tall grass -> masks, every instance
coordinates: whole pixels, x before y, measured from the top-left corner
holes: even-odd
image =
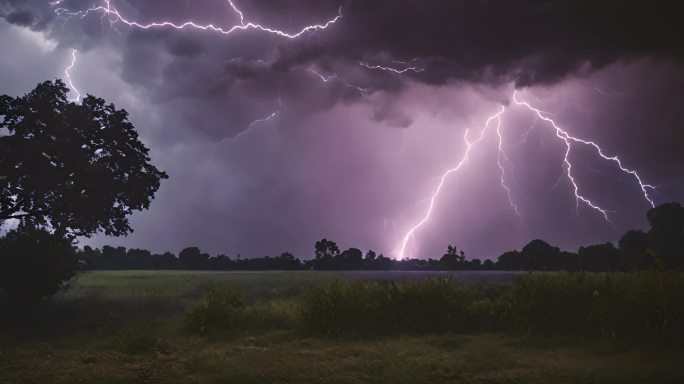
[[[684,278],[681,273],[673,272],[649,271],[649,272],[592,274],[586,273],[551,274],[531,274],[520,278],[513,284],[511,292],[511,317],[514,324],[523,329],[531,332],[594,335],[599,334],[612,339],[658,339],[665,342],[684,343]]]
[[[304,329],[314,333],[332,335],[370,335],[400,332],[441,332],[468,328],[468,311],[476,296],[476,292],[470,287],[451,279],[436,278],[418,281],[392,282],[348,282],[334,281],[311,288],[301,296],[298,317]]]
[[[399,282],[348,282],[334,281],[310,288],[300,296],[297,317],[303,330],[310,333],[328,335],[373,335],[404,332],[419,333],[490,331],[506,330],[536,334],[548,334],[594,336],[625,340],[655,340],[680,344],[684,343],[684,277],[681,273],[653,271],[633,273],[558,273],[530,274],[520,277],[510,286],[491,287],[465,284],[449,279],[433,279]]]

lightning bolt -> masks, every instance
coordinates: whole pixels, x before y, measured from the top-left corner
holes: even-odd
[[[463,156],[456,166],[448,170],[443,173],[435,190],[429,200],[428,208],[423,218],[410,228],[401,241],[397,254],[399,260],[404,258],[407,246],[410,239],[414,237],[415,232],[429,220],[435,205],[436,200],[448,177],[452,174],[457,172],[468,162],[471,149],[484,138],[491,121],[497,119],[497,131],[501,123],[501,114],[506,110],[502,105],[500,111],[488,117],[481,132],[479,137],[472,141],[468,140],[469,128],[464,134],[464,140],[466,145],[466,149]]]
[[[240,132],[229,140],[234,141],[251,131],[254,126],[267,122],[279,116],[281,112],[282,106],[282,101],[280,93],[278,99],[278,104],[277,109],[267,116],[266,117],[257,119],[251,122],[247,127],[247,128]]]
[[[78,89],[74,86],[70,72],[74,67],[76,63],[77,59],[76,53],[78,52],[75,48],[72,52],[72,60],[69,66],[65,68],[64,73],[67,81],[70,88],[77,96],[73,99],[67,99],[70,101],[78,103],[80,100],[81,94]]]
[[[648,189],[655,190],[654,186],[643,182],[641,177],[635,170],[624,167],[618,156],[610,156],[606,155],[601,147],[595,142],[578,138],[571,135],[566,131],[560,128],[553,119],[549,118],[546,113],[532,106],[528,102],[517,99],[517,89],[513,94],[513,100],[515,104],[525,107],[537,115],[540,119],[549,123],[555,130],[556,136],[566,143],[566,150],[564,160],[567,175],[573,186],[577,203],[581,201],[602,214],[608,222],[608,211],[600,207],[585,197],[579,194],[579,189],[572,174],[572,165],[568,158],[571,150],[571,144],[576,143],[586,145],[593,147],[600,157],[606,160],[614,162],[622,172],[630,175],[635,179],[641,190],[644,199],[653,207],[656,207],[654,202],[648,193]]]
[[[359,86],[354,85],[348,82],[346,79],[342,78],[335,74],[325,76],[313,69],[309,69],[309,71],[321,79],[324,83],[328,83],[330,81],[336,80],[340,82],[349,88],[354,88],[360,93],[365,96],[367,93],[366,89]]]
[[[647,191],[656,190],[654,186],[643,182],[641,177],[636,170],[625,167],[619,157],[606,155],[604,151],[597,143],[570,135],[567,131],[562,129],[546,112],[532,106],[527,102],[518,98],[518,91],[514,90],[512,99],[515,104],[526,108],[535,114],[537,118],[550,124],[554,131],[557,138],[564,142],[565,148],[563,159],[565,174],[570,182],[576,202],[576,210],[581,202],[601,214],[607,222],[611,223],[608,215],[612,212],[602,207],[587,197],[581,194],[577,181],[573,173],[573,165],[569,158],[574,144],[591,146],[601,158],[616,164],[620,171],[633,177],[640,189],[644,199],[654,208],[655,204]],[[435,190],[429,200],[428,208],[424,216],[408,230],[402,239],[397,252],[398,259],[404,259],[409,241],[415,236],[416,231],[428,221],[435,206],[436,200],[446,181],[450,175],[459,171],[468,160],[472,147],[483,139],[492,120],[497,119],[496,130],[498,142],[497,164],[500,170],[500,182],[507,195],[509,204],[520,218],[520,211],[512,198],[511,189],[506,182],[506,173],[504,162],[511,163],[503,147],[504,143],[501,127],[501,116],[506,111],[502,105],[501,110],[487,119],[479,137],[473,141],[468,140],[468,129],[463,136],[466,144],[465,154],[457,165],[443,173]],[[534,124],[524,135],[523,139],[519,144],[527,140],[528,136],[535,126]]]
[[[145,24],[127,19],[115,8],[111,4],[111,0],[104,0],[102,5],[97,6],[81,11],[73,11],[63,8],[56,8],[55,12],[58,16],[77,17],[83,18],[87,16],[91,13],[101,13],[102,17],[107,17],[112,25],[119,22],[131,27],[146,29],[161,28],[165,27],[177,29],[195,29],[214,32],[225,35],[229,35],[237,31],[243,30],[254,29],[291,39],[296,38],[308,32],[313,32],[325,29],[339,20],[342,16],[341,7],[338,10],[338,14],[324,23],[305,26],[297,32],[291,33],[258,24],[250,21],[246,21],[243,13],[235,4],[233,0],[226,0],[229,6],[240,19],[240,23],[227,29],[210,24],[199,24],[193,21],[189,21],[179,24],[169,21],[154,22]],[[53,5],[59,5],[60,2],[54,2]]]
[[[506,160],[506,162],[511,163],[507,156],[503,148],[503,137],[501,131],[501,119],[500,114],[503,113],[503,109],[499,114],[497,121],[496,133],[498,137],[498,143],[497,164],[500,170],[500,183],[505,191],[510,205],[513,209],[515,213],[518,217],[521,217],[519,210],[517,206],[513,201],[511,195],[511,191],[510,187],[506,184],[505,179],[505,169],[502,163],[502,158]]]
[[[408,67],[401,69],[386,66],[376,65],[371,65],[367,63],[363,62],[359,62],[359,66],[360,65],[368,69],[375,70],[380,70],[393,72],[398,74],[402,74],[411,71],[418,73],[423,72],[425,68],[421,68],[413,66]]]

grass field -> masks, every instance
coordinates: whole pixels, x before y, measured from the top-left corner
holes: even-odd
[[[420,279],[431,274],[339,272],[247,272],[124,271],[120,272],[90,272],[79,275],[68,289],[21,318],[15,313],[4,313],[0,325],[0,383],[357,383],[361,382],[392,383],[684,383],[684,353],[676,349],[653,345],[625,345],[607,340],[586,340],[575,337],[544,337],[505,333],[458,333],[337,338],[312,336],[298,329],[295,319],[299,295],[307,288],[329,280]],[[209,284],[240,289],[247,304],[241,326],[236,332],[201,336],[184,328],[185,313],[199,302]],[[515,276],[466,274],[454,275],[476,284],[482,279],[506,285]]]

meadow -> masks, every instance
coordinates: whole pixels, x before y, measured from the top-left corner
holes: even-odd
[[[0,312],[0,383],[321,383],[443,383],[452,382],[479,383],[681,383],[684,379],[683,321],[684,317],[684,278],[678,273],[655,272],[596,274],[477,272],[206,272],[172,271],[111,271],[80,273],[66,289],[33,309]]]

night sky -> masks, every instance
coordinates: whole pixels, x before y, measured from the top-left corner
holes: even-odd
[[[42,81],[64,78],[75,49],[76,60],[69,72],[76,90],[103,98],[130,112],[130,119],[151,151],[152,162],[168,174],[149,210],[132,215],[133,234],[124,238],[93,237],[81,244],[139,247],[157,252],[197,245],[205,252],[257,257],[289,251],[301,258],[312,257],[314,241],[327,237],[346,247],[371,248],[393,257],[439,258],[449,243],[457,245],[468,257],[493,258],[538,237],[573,252],[580,245],[617,240],[626,229],[646,227],[645,214],[652,202],[684,201],[684,27],[681,1],[546,1],[305,0],[301,1],[234,0],[245,21],[294,36],[308,25],[331,23],[327,27],[310,29],[293,38],[257,28],[238,29],[228,34],[188,26],[180,31],[171,26],[139,27],[156,22],[210,24],[225,31],[241,23],[240,16],[226,0],[112,0],[110,6],[100,0],[0,0],[0,93],[18,97]],[[624,169],[636,171],[647,186],[643,192],[634,174],[622,171],[614,160],[600,158],[596,148],[567,137],[597,143],[606,157],[618,156]],[[561,131],[520,102],[541,110]],[[576,199],[567,164],[580,194],[586,200]],[[415,228],[401,253],[402,241]],[[571,143],[566,163],[567,140]]]

